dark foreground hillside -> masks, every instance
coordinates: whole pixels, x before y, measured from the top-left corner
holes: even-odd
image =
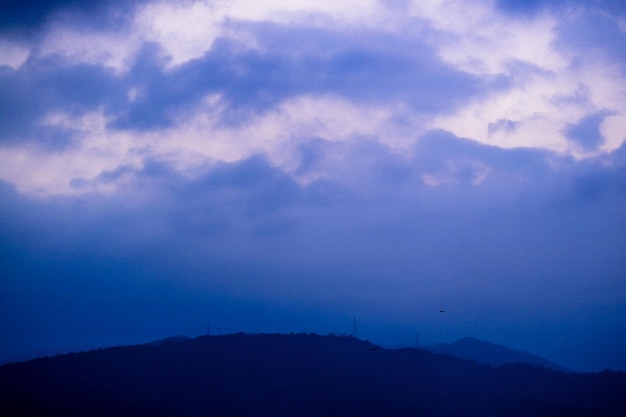
[[[474,362],[414,349],[386,350],[356,338],[312,335],[239,335],[203,337],[154,344],[104,349],[0,366],[0,416],[350,416],[626,416],[626,373],[606,372],[596,374],[571,374],[520,364],[494,368]]]

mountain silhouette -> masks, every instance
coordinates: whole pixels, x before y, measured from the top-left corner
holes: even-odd
[[[564,372],[573,372],[566,368],[548,360],[535,355],[490,342],[470,337],[465,337],[451,344],[446,344],[442,343],[434,345],[422,348],[434,353],[446,354],[462,358],[474,360],[478,362],[494,366],[498,366],[510,363],[524,363],[539,366]]]
[[[221,336],[202,336],[194,339],[176,338],[151,344],[101,349],[0,366],[0,416],[177,416],[184,417],[207,416],[520,416],[624,416],[626,411],[626,373],[609,371],[593,374],[568,374],[553,370],[524,364],[517,364],[494,367],[459,358],[411,348],[389,350],[354,337],[306,334],[237,334]]]

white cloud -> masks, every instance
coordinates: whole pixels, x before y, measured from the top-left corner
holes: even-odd
[[[511,85],[507,88],[473,100],[454,113],[436,116],[430,123],[430,127],[447,129],[460,136],[472,138],[490,144],[507,148],[526,146],[544,148],[560,152],[571,153],[579,157],[585,156],[568,141],[563,132],[566,126],[576,122],[586,115],[605,109],[616,113],[601,126],[607,141],[599,151],[609,151],[619,147],[624,140],[624,134],[619,129],[626,121],[626,80],[616,67],[610,63],[597,59],[579,63],[575,56],[556,49],[557,25],[567,25],[567,19],[576,19],[576,14],[562,13],[558,18],[545,14],[518,19],[500,14],[489,1],[466,3],[442,0],[431,2],[413,2],[412,13],[429,21],[441,34],[430,38],[433,46],[444,61],[466,72],[486,77],[501,75],[511,78]],[[514,123],[516,127],[489,133],[489,126],[504,120]],[[587,92],[586,100],[571,100],[566,107],[560,97],[576,97],[582,85]]]
[[[0,147],[0,178],[15,184],[18,190],[25,193],[42,195],[76,193],[86,191],[94,191],[93,189],[77,190],[72,188],[70,182],[77,178],[94,178],[103,171],[112,170],[124,165],[140,166],[142,160],[133,154],[133,149],[137,148],[136,138],[126,134],[117,134],[106,130],[106,118],[99,112],[93,112],[78,117],[62,113],[51,114],[44,118],[43,125],[70,128],[78,133],[79,142],[65,150],[52,152],[31,144]],[[96,191],[113,191],[112,186],[99,187]]]
[[[147,3],[137,9],[130,26],[123,32],[109,32],[103,33],[91,32],[84,27],[67,27],[67,20],[52,22],[41,46],[41,54],[62,54],[74,62],[84,62],[109,66],[121,71],[125,71],[143,42],[156,42],[162,47],[165,55],[170,58],[169,67],[179,65],[201,56],[210,49],[215,39],[223,37],[236,41],[246,47],[257,47],[254,40],[249,34],[235,31],[227,24],[232,21],[273,22],[288,25],[302,25],[332,28],[352,26],[358,28],[373,26],[395,30],[397,14],[389,14],[387,10],[375,1],[299,1],[293,2],[278,0],[260,2],[253,0],[234,0],[230,1],[214,0],[180,1],[162,0]]]
[[[78,193],[93,191],[113,191],[117,185],[92,183],[95,188],[85,187],[76,189],[71,186],[71,180],[81,178],[93,181],[100,173],[123,167],[141,168],[146,158],[167,162],[182,173],[194,174],[198,167],[214,161],[233,162],[258,153],[264,154],[272,163],[289,171],[297,170],[297,147],[305,140],[316,138],[332,142],[345,142],[362,137],[373,138],[399,150],[407,149],[419,131],[419,125],[406,123],[403,127],[396,126],[394,120],[403,110],[401,106],[381,107],[370,105],[361,105],[334,96],[300,96],[284,102],[274,110],[253,118],[246,123],[234,126],[222,126],[220,116],[223,106],[219,94],[207,97],[191,114],[179,115],[174,126],[156,131],[142,132],[112,130],[107,127],[108,120],[101,111],[78,116],[62,113],[49,114],[43,121],[45,125],[70,129],[78,133],[76,144],[51,156],[46,152],[34,146],[0,146],[0,177],[16,185],[20,191],[39,194]],[[325,172],[314,172],[302,180],[324,176]]]
[[[365,21],[371,21],[374,17],[373,10],[377,8],[377,2],[373,0],[346,0],[342,1],[324,0],[301,0],[297,1],[271,0],[261,2],[253,0],[234,0],[230,3],[229,12],[231,18],[259,21],[273,21],[283,23],[304,23],[306,18],[310,19],[312,14],[322,14],[347,23],[357,23],[361,24]],[[316,24],[315,19],[311,23]]]
[[[181,2],[161,1],[147,4],[139,10],[134,20],[133,29],[145,40],[158,42],[164,49],[166,54],[171,57],[171,65],[177,65],[199,57],[210,48],[214,40],[223,34],[221,25],[226,16],[226,9],[222,2],[203,1],[195,2]]]
[[[132,62],[132,58],[140,46],[140,39],[137,34],[127,30],[119,32],[92,32],[79,27],[69,27],[59,22],[55,22],[50,27],[39,48],[41,55],[60,55],[71,63],[82,63],[94,65],[101,65],[113,69],[119,73],[126,71]]]
[[[566,126],[576,123],[585,116],[605,109],[616,113],[606,120],[602,126],[602,132],[606,139],[605,144],[594,153],[616,149],[623,143],[625,136],[621,127],[626,121],[626,81],[621,74],[609,65],[595,62],[581,67],[571,66],[557,73],[537,73],[522,80],[516,80],[509,90],[494,93],[470,103],[454,114],[436,117],[432,123],[433,127],[445,128],[460,136],[469,137],[490,144],[507,148],[526,146],[544,148],[560,152],[569,152],[579,157],[585,156],[567,138],[564,133]],[[496,134],[489,134],[489,125],[501,120],[507,120],[515,123],[515,128],[500,131]],[[582,88],[586,93],[585,97],[574,99]],[[569,100],[562,99],[566,97],[573,98]]]
[[[148,3],[138,8],[130,20],[131,24],[123,30],[100,32],[93,31],[87,27],[66,25],[68,20],[52,21],[41,46],[41,54],[61,54],[72,62],[86,63],[111,67],[120,72],[126,71],[133,61],[136,53],[144,42],[156,42],[162,47],[165,54],[170,60],[169,65],[174,66],[199,57],[210,48],[214,39],[225,34],[221,26],[226,16],[227,9],[223,3],[210,1],[192,1],[176,2],[167,0]]]
[[[584,157],[594,153],[583,154],[565,137],[564,129],[587,115],[606,110],[610,112],[599,128],[607,140],[597,152],[613,150],[623,144],[626,125],[626,81],[616,66],[597,57],[579,63],[576,55],[555,49],[556,26],[567,24],[568,14],[557,17],[545,14],[519,19],[498,13],[492,1],[462,2],[449,0],[415,1],[409,4],[409,15],[375,1],[308,1],[290,2],[275,0],[260,2],[251,0],[174,2],[165,0],[146,4],[138,8],[130,26],[122,31],[101,33],[67,25],[60,21],[52,22],[40,46],[41,54],[59,54],[71,61],[102,65],[124,72],[131,64],[143,41],[157,42],[169,58],[170,67],[202,56],[218,37],[225,36],[236,40],[245,47],[257,47],[253,31],[242,32],[228,23],[234,20],[271,21],[286,25],[320,25],[331,31],[357,30],[363,27],[389,33],[401,40],[416,19],[427,23],[418,28],[442,60],[454,68],[488,80],[502,75],[508,84],[497,90],[476,96],[453,111],[427,117],[412,114],[409,104],[391,100],[384,103],[361,103],[333,94],[302,95],[288,98],[239,126],[225,126],[220,119],[224,109],[221,95],[210,95],[190,114],[178,115],[172,127],[150,132],[111,130],[102,111],[80,115],[59,113],[51,109],[42,124],[68,128],[79,133],[78,145],[51,155],[31,145],[4,145],[0,147],[0,178],[12,182],[25,192],[54,193],[82,192],[71,187],[70,181],[75,178],[93,179],[101,172],[124,166],[140,167],[145,157],[168,161],[183,173],[212,161],[235,161],[255,153],[263,153],[275,164],[295,173],[298,163],[296,150],[302,139],[315,137],[334,142],[344,142],[366,137],[403,152],[424,131],[435,128],[504,148],[537,147]],[[2,63],[17,69],[26,59],[31,48],[2,40],[0,44]],[[135,87],[127,91],[130,102],[141,96],[142,91]]]
[[[27,59],[30,53],[30,48],[20,43],[4,39],[0,39],[0,66],[8,66],[14,69],[19,68]]]
[[[443,60],[465,71],[480,75],[490,75],[506,73],[511,62],[521,61],[539,66],[547,70],[560,70],[568,63],[561,56],[553,51],[551,45],[555,38],[555,29],[558,23],[557,19],[549,15],[540,15],[533,19],[520,20],[500,14],[491,1],[466,2],[444,1],[420,2],[416,1],[412,5],[411,12],[416,16],[428,20],[434,28],[440,31],[440,36],[431,37],[434,46]]]

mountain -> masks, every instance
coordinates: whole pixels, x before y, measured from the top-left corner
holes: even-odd
[[[222,336],[204,336],[193,339],[177,338],[158,343],[94,350],[0,366],[0,416],[158,416],[194,417],[199,416],[491,416],[623,416],[626,409],[626,373],[608,371],[595,374],[566,374],[558,371],[522,364],[505,365],[496,368],[473,361],[411,348],[389,350],[353,337],[306,334],[279,335],[275,334],[237,334]]]
[[[480,340],[470,337],[465,337],[451,344],[439,344],[431,346],[427,346],[422,348],[431,352],[441,354],[446,354],[472,360],[493,366],[498,366],[510,363],[524,363],[539,366],[564,372],[570,372],[572,371],[555,363],[535,355],[490,342]]]

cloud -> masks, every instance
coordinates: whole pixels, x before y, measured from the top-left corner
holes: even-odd
[[[232,317],[233,331],[251,316],[272,317],[262,306],[273,306],[286,321],[255,330],[290,330],[284,323],[304,316],[321,329],[329,316],[356,315],[396,324],[404,331],[426,328],[434,341],[469,334],[484,338],[517,338],[518,346],[540,352],[554,334],[573,346],[574,317],[588,317],[579,325],[607,346],[624,346],[620,334],[625,242],[623,238],[625,95],[620,44],[623,23],[600,6],[525,4],[526,10],[513,10],[508,2],[263,2],[134,2],[116,19],[116,2],[101,19],[90,1],[83,6],[45,5],[22,23],[38,33],[20,37],[7,29],[0,36],[0,239],[3,251],[2,312],[6,347],[36,345],[47,337],[58,341],[88,333],[99,343],[117,343],[115,330],[99,336],[93,328],[123,326],[126,339],[149,321],[145,335],[177,333],[177,322],[206,321],[206,316]],[[445,303],[461,313],[455,325],[443,326],[426,317]],[[571,354],[572,362],[586,360],[580,352]]]
[[[136,241],[138,251],[149,236],[152,243],[169,246],[170,242],[190,239],[205,242],[197,247],[200,253],[220,245],[222,254],[231,240],[233,253],[251,251],[258,260],[273,255],[254,243],[258,232],[281,226],[285,243],[292,242],[293,233],[330,233],[335,229],[338,240],[346,239],[354,244],[352,233],[364,227],[405,227],[406,231],[395,236],[399,243],[411,236],[413,227],[426,227],[436,240],[436,227],[413,223],[409,214],[446,219],[446,213],[475,216],[482,222],[490,222],[482,213],[492,210],[506,212],[510,210],[525,217],[547,208],[556,214],[562,201],[577,196],[569,193],[585,181],[619,184],[619,176],[608,182],[606,178],[621,174],[619,169],[593,165],[581,171],[573,160],[561,158],[553,154],[530,149],[506,150],[455,137],[443,132],[434,132],[418,140],[412,157],[398,156],[385,146],[355,142],[342,145],[346,156],[342,167],[336,166],[329,177],[304,184],[296,182],[290,173],[272,165],[267,159],[257,156],[231,163],[215,163],[204,168],[204,174],[191,178],[165,162],[145,161],[141,169],[129,167],[102,174],[92,181],[107,183],[123,180],[125,185],[108,197],[88,194],[53,199],[64,203],[56,206],[71,225],[70,206],[85,204],[84,227],[99,231],[98,240],[112,240],[126,249]],[[317,149],[318,160],[323,161],[334,151],[333,147],[323,146]],[[333,250],[341,251],[339,242],[325,249],[317,248],[318,253],[333,257]],[[360,242],[378,249],[375,234]],[[442,180],[437,187],[429,183],[427,176]],[[111,227],[111,222],[127,225],[122,228]],[[607,194],[602,200],[615,198],[615,194]],[[294,261],[302,254],[293,252]],[[301,245],[307,246],[304,236]],[[64,226],[58,230],[73,228]]]
[[[598,201],[604,199],[614,199],[618,200],[622,198],[626,192],[626,188],[624,185],[626,177],[626,145],[622,145],[620,148],[598,161],[590,161],[582,165],[578,173],[574,176],[573,183],[573,193],[579,201],[584,202]],[[619,216],[619,212],[614,214]],[[598,167],[602,164],[602,168]]]
[[[23,126],[45,125],[48,130],[50,117],[71,111],[75,114],[101,108],[113,135],[120,134],[114,130],[153,130],[176,127],[192,113],[200,110],[207,97],[218,97],[223,107],[218,124],[244,123],[302,97],[330,95],[350,102],[403,110],[398,118],[413,124],[413,129],[441,128],[488,143],[506,147],[537,146],[565,152],[579,152],[563,134],[567,126],[604,108],[613,113],[604,123],[606,141],[600,150],[613,150],[624,141],[619,132],[624,120],[622,93],[612,68],[594,58],[581,65],[569,65],[569,45],[574,41],[563,31],[575,29],[579,15],[559,21],[555,16],[543,15],[527,20],[501,19],[485,4],[475,4],[469,11],[451,7],[410,5],[411,15],[399,27],[412,24],[412,31],[393,29],[383,23],[394,15],[394,7],[368,5],[364,10],[379,11],[379,19],[371,20],[371,14],[359,14],[348,31],[327,23],[305,25],[297,18],[311,15],[311,5],[285,14],[266,14],[238,3],[228,8],[202,2],[176,4],[163,2],[138,6],[120,32],[91,26],[79,26],[59,19],[49,30],[37,48],[33,48],[27,63],[19,64],[19,52],[24,44],[6,43],[14,51],[11,66],[6,69],[6,84],[21,85],[6,97],[14,96]],[[33,84],[30,80],[41,76],[34,69],[49,66],[52,60],[60,71],[56,77],[75,78],[71,71],[80,71],[85,82],[92,80],[111,96],[82,87],[77,77],[80,96],[72,96],[72,84],[52,79]],[[212,16],[210,41],[194,46],[194,51],[180,52],[194,40],[206,38],[194,29],[199,25],[189,24],[189,33],[174,42],[166,33],[187,33],[177,29],[193,15]],[[342,10],[325,5],[328,19],[349,19]],[[181,14],[173,27],[159,29],[164,16]],[[500,120],[509,120],[516,129],[488,129]],[[49,101],[38,102],[40,90],[48,93]],[[24,131],[21,136],[37,136]]]
[[[593,313],[596,300],[611,306],[621,302],[620,281],[624,241],[619,232],[619,211],[625,200],[622,150],[611,155],[611,165],[600,159],[582,164],[546,151],[527,149],[506,150],[436,131],[418,139],[410,157],[396,154],[388,147],[360,141],[333,144],[313,139],[303,153],[314,147],[316,157],[308,169],[315,169],[341,147],[345,157],[330,177],[303,184],[293,180],[292,175],[259,156],[206,166],[200,175],[192,178],[164,162],[146,161],[140,170],[130,167],[102,174],[93,181],[107,182],[124,180],[125,186],[108,196],[93,193],[29,200],[5,185],[1,206],[3,249],[12,256],[3,260],[3,269],[10,272],[3,285],[17,296],[7,301],[8,314],[20,317],[16,324],[32,329],[65,325],[65,337],[78,339],[80,334],[111,344],[120,339],[92,334],[85,328],[112,327],[123,318],[122,334],[153,334],[160,328],[144,327],[146,319],[172,332],[180,331],[164,311],[174,311],[184,323],[204,322],[211,311],[220,316],[244,314],[247,303],[273,304],[302,316],[309,311],[356,312],[359,316],[420,326],[434,337],[453,337],[420,320],[443,302],[464,313],[456,332],[484,335],[506,324],[491,313],[504,310],[512,318],[556,323],[571,315],[588,314],[591,328],[601,319]],[[5,331],[13,341],[27,336],[37,345],[37,336],[10,326]],[[601,321],[608,324],[609,334],[622,319],[614,314],[603,315]],[[76,309],[93,318],[88,324],[71,316]],[[621,344],[606,334],[585,327],[599,337]],[[445,180],[434,186],[426,180],[426,175]],[[45,294],[49,302],[37,306],[34,301]],[[278,322],[263,331],[282,329]],[[603,192],[589,193],[603,183]],[[155,311],[149,319],[144,311]]]
[[[565,126],[605,108],[615,112],[615,120],[607,120],[605,150],[616,149],[624,140],[619,130],[623,112],[622,89],[616,84],[607,89],[612,80],[624,78],[615,65],[617,53],[611,46],[614,39],[619,39],[620,19],[592,6],[569,14],[558,7],[520,18],[515,14],[503,16],[489,7],[487,3],[478,2],[468,8],[452,3],[413,4],[413,12],[426,18],[439,32],[439,36],[430,37],[430,41],[444,61],[463,70],[482,77],[497,76],[503,81],[502,88],[490,90],[482,97],[474,97],[451,114],[446,114],[432,121],[428,127],[450,130],[460,136],[471,137],[486,143],[504,147],[527,146],[543,147],[562,152],[574,152],[563,133]],[[576,49],[577,42],[596,38],[588,44],[602,45],[599,50],[614,51],[607,62],[606,55],[590,49],[586,54],[579,54],[584,48]],[[500,120],[510,120],[517,128],[489,133],[489,127]],[[593,34],[601,27],[617,32],[601,39]],[[586,91],[586,101],[563,101],[567,97],[580,96],[580,91]],[[596,19],[610,19],[604,26],[597,24]],[[594,21],[582,29],[580,21]],[[538,6],[541,2],[530,2]]]
[[[18,1],[10,0],[3,3],[3,17],[0,21],[0,26],[33,26],[40,25],[50,13],[61,8],[71,6],[75,6],[81,2],[75,1],[48,1],[34,0]]]
[[[617,187],[623,180],[623,170],[598,164],[580,171],[573,160],[560,161],[555,155],[534,150],[503,150],[441,133],[433,133],[419,141],[413,159],[401,159],[383,147],[354,144],[339,180],[319,180],[306,185],[293,181],[290,175],[256,156],[240,162],[216,164],[195,180],[188,178],[166,164],[151,161],[140,170],[128,170],[101,176],[98,181],[109,181],[127,175],[129,188],[108,197],[86,195],[29,202],[14,192],[4,191],[3,214],[3,235],[10,251],[28,259],[36,252],[47,258],[44,263],[59,268],[71,253],[73,267],[87,274],[114,259],[124,280],[134,280],[133,265],[149,265],[148,272],[184,288],[228,289],[242,296],[270,300],[286,296],[304,303],[332,303],[332,293],[349,301],[353,309],[362,309],[369,304],[394,316],[422,312],[411,308],[410,298],[428,304],[427,298],[452,299],[462,308],[470,308],[472,298],[464,301],[459,290],[495,308],[502,308],[492,297],[509,302],[508,310],[520,315],[528,305],[524,297],[515,298],[512,288],[526,295],[535,294],[551,308],[542,310],[548,317],[587,308],[587,303],[572,304],[553,293],[543,293],[545,287],[566,280],[571,292],[589,284],[583,272],[595,274],[594,297],[613,297],[621,266],[618,209],[626,194],[600,193],[591,198],[580,185],[606,183],[609,176]],[[426,174],[454,179],[434,187],[423,180]],[[89,277],[95,287],[105,285],[106,273]],[[27,290],[11,277],[11,285]],[[566,198],[576,202],[563,209]],[[108,297],[92,294],[102,303]],[[476,174],[487,175],[477,184]],[[319,159],[331,150],[321,149]],[[344,181],[349,172],[355,179]],[[142,285],[153,286],[140,277]]]
[[[119,21],[127,13],[133,10],[134,6],[144,0],[123,1],[113,0],[98,1],[90,0],[25,0],[21,1],[15,0],[8,0],[3,2],[0,20],[0,32],[8,33],[14,36],[32,36],[33,32],[37,32],[52,20],[62,18],[74,17],[78,16],[83,19],[87,19],[92,23],[106,24],[110,25],[114,23],[114,19]]]
[[[55,115],[64,114],[80,115],[99,108],[112,108],[114,104],[118,104],[123,96],[123,90],[113,75],[102,67],[82,64],[74,65],[68,63],[60,57],[47,57],[42,59],[29,61],[16,70],[5,68],[0,72],[0,87],[2,94],[0,101],[0,114],[4,121],[0,128],[0,142],[17,143],[30,140],[41,143],[53,149],[65,146],[72,136],[72,132],[80,129],[76,126],[63,126],[55,123]]]
[[[550,3],[545,1],[539,0],[533,0],[524,2],[520,2],[512,0],[499,0],[495,3],[500,9],[505,11],[508,13],[518,14],[516,13],[525,14],[533,14],[542,9],[542,6],[545,6]]]
[[[362,102],[377,103],[404,101],[410,104],[414,111],[431,113],[452,108],[456,103],[489,87],[487,83],[446,66],[417,38],[405,40],[379,33],[360,32],[348,35],[324,29],[310,28],[303,29],[272,24],[256,25],[242,23],[230,26],[253,35],[258,48],[248,49],[228,39],[216,39],[203,57],[195,59],[170,70],[166,70],[162,52],[155,46],[146,47],[135,59],[135,64],[129,75],[130,83],[138,86],[140,93],[130,106],[129,117],[120,122],[119,127],[148,126],[160,127],[179,106],[192,104],[209,94],[220,94],[241,124],[241,117],[249,112],[266,111],[295,96],[331,94]],[[159,107],[171,107],[169,114]],[[404,53],[410,47],[411,54]]]
[[[566,134],[569,139],[585,149],[592,150],[598,148],[605,140],[600,131],[600,126],[606,117],[610,115],[610,112],[602,111],[593,115],[587,116],[582,119],[576,124],[569,125],[566,129]]]
[[[613,65],[620,67],[623,76],[626,70],[624,63],[626,59],[626,53],[621,46],[626,42],[626,28],[624,24],[626,13],[626,8],[622,8],[622,17],[617,20],[611,12],[594,10],[575,13],[572,18],[558,28],[559,36],[557,47],[574,57],[573,63],[581,66],[593,61],[600,61],[609,62]]]
[[[496,0],[496,7],[506,13],[525,16],[532,15],[550,10],[552,11],[566,9],[584,9],[601,10],[606,13],[626,15],[626,9],[620,0],[598,0],[590,1],[572,0],[566,1],[544,0],[531,0],[523,2],[512,0]]]

